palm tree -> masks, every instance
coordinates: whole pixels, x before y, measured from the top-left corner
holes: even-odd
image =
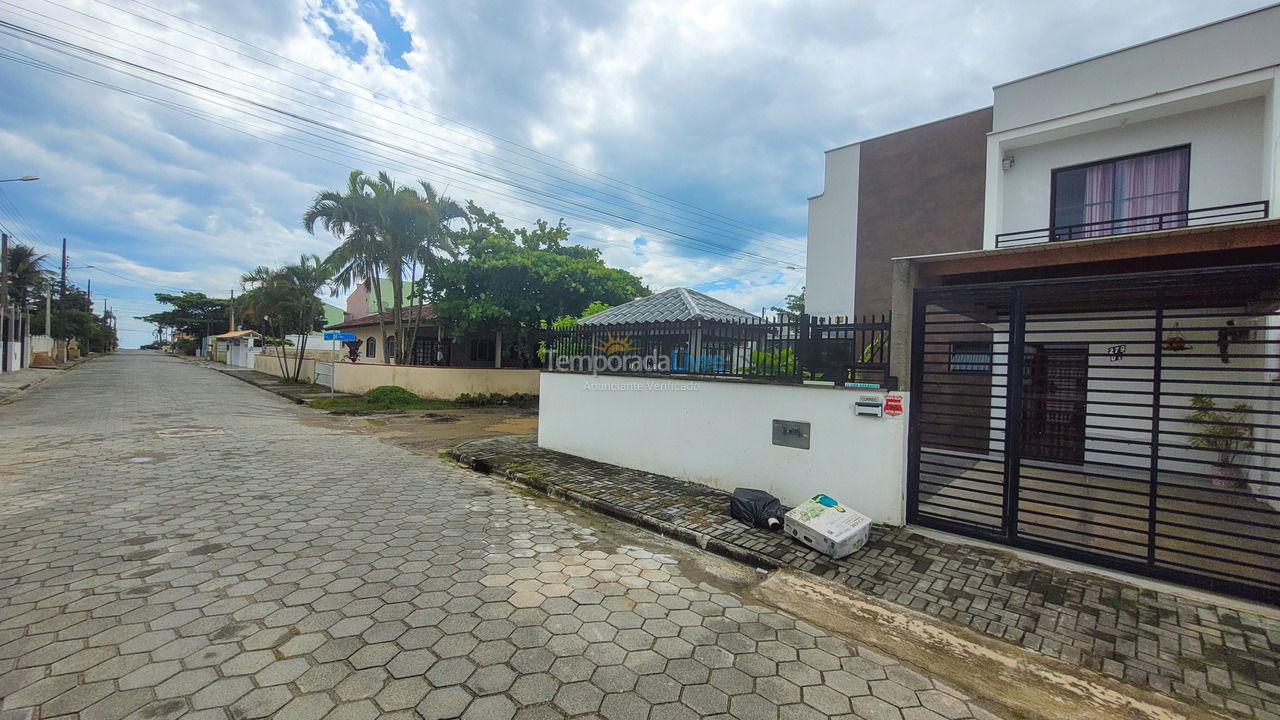
[[[241,277],[247,291],[244,296],[247,309],[266,323],[269,331],[282,337],[289,334],[301,335],[292,372],[285,367],[283,348],[280,353],[282,376],[290,377],[295,381],[299,380],[309,332],[314,331],[323,306],[316,293],[332,281],[331,269],[319,256],[303,254],[297,264],[290,264],[274,269],[261,266]]]
[[[331,284],[335,292],[348,290],[360,282],[369,282],[374,293],[379,323],[380,339],[384,348],[386,343],[386,330],[383,316],[385,310],[380,279],[386,266],[382,255],[383,249],[377,225],[378,217],[371,195],[366,188],[369,178],[358,169],[349,173],[346,192],[332,190],[320,191],[303,215],[303,227],[314,235],[315,226],[319,224],[342,241],[323,261],[331,272]]]
[[[8,258],[10,300],[15,302],[25,312],[29,312],[28,303],[35,293],[43,288],[50,278],[50,271],[43,267],[48,255],[38,253],[34,247],[21,243],[15,243],[9,247]]]
[[[349,177],[346,192],[325,191],[318,194],[302,219],[304,226],[310,233],[318,221],[343,241],[324,261],[333,269],[335,288],[348,289],[359,280],[366,279],[372,284],[379,315],[379,326],[383,347],[387,347],[387,331],[382,317],[386,309],[381,293],[381,275],[385,272],[392,288],[392,318],[396,350],[394,358],[384,357],[384,363],[393,360],[401,365],[411,356],[414,339],[420,326],[425,294],[419,287],[419,271],[425,272],[439,254],[457,255],[458,249],[449,230],[449,223],[459,219],[471,221],[464,209],[451,199],[439,195],[429,183],[420,181],[421,191],[399,184],[384,171],[375,178],[354,170]],[[404,285],[407,273],[419,310],[408,333],[404,321]]]

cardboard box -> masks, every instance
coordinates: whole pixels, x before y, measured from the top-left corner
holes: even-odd
[[[801,504],[784,515],[784,532],[808,546],[833,558],[841,558],[863,547],[867,540],[872,520],[861,514],[841,505],[835,500],[823,494],[819,494]]]

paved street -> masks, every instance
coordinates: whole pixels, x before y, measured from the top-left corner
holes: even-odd
[[[927,720],[992,716],[899,664],[741,598],[754,572],[602,518],[531,496],[440,461],[368,437],[300,422],[305,409],[216,372],[155,354],[123,352],[57,377],[0,412],[0,720],[80,714],[81,718],[529,718],[594,717],[660,720],[717,716],[751,719],[852,717]]]

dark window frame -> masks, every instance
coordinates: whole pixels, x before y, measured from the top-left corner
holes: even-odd
[[[481,338],[473,338],[470,343],[470,360],[474,362],[493,362],[496,358],[496,344],[494,340]],[[487,351],[481,350],[487,346]]]
[[[376,359],[377,346],[376,339],[371,336],[367,338],[365,345],[365,358]]]
[[[1153,150],[1145,151],[1091,161],[1051,169],[1051,176],[1049,221],[1050,237],[1056,237],[1058,209],[1058,183],[1060,174],[1106,164],[1112,164],[1147,156],[1182,150],[1186,150],[1183,171],[1185,181],[1183,204],[1183,212],[1189,211],[1192,144],[1185,143]],[[1123,222],[1126,218],[1113,218],[1106,222]],[[1060,227],[1071,227],[1070,223]]]
[[[948,372],[964,374],[991,374],[993,365],[993,343],[986,341],[960,341],[949,343],[948,358]],[[985,360],[979,359],[957,361],[957,355],[981,356],[985,354]],[[960,346],[968,346],[968,349],[960,349]]]

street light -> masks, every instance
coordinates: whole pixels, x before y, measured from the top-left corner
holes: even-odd
[[[0,182],[29,182],[39,180],[40,178],[33,176],[28,175],[19,178],[7,179],[0,179]]]

